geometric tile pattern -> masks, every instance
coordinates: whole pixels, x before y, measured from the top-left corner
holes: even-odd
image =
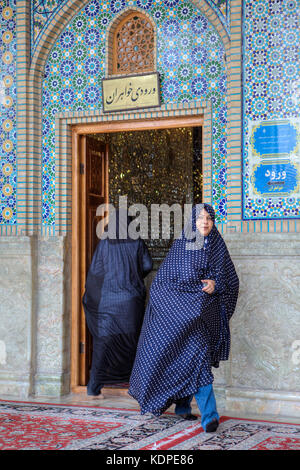
[[[51,19],[56,10],[62,6],[65,0],[31,0],[31,50],[33,51],[34,46],[37,42],[39,38],[40,34],[44,27]]]
[[[275,119],[276,115],[291,117],[297,108],[291,109],[292,102],[288,98],[292,86],[294,99],[300,94],[293,87],[297,87],[297,81],[293,79],[295,67],[299,61],[292,62],[291,58],[298,50],[298,44],[293,48],[293,31],[299,33],[299,20],[295,7],[299,2],[284,0],[243,0],[244,12],[243,40],[245,57],[247,52],[256,51],[255,58],[256,64],[250,73],[251,65],[244,60],[243,79],[244,92],[243,101],[244,151],[243,155],[244,195],[243,205],[245,224],[241,222],[246,231],[251,231],[254,222],[254,231],[258,229],[255,219],[260,219],[261,230],[269,230],[269,220],[266,228],[263,219],[266,213],[270,214],[272,210],[276,209],[281,218],[293,217],[296,231],[297,217],[294,200],[285,198],[274,203],[266,200],[250,200],[247,196],[247,186],[249,177],[247,173],[248,143],[248,118],[252,120],[258,109],[262,116],[258,119],[265,119],[263,111],[266,110],[267,119]],[[2,32],[11,31],[13,36],[1,34],[0,57],[1,64],[0,79],[1,86],[0,141],[0,219],[1,233],[16,227],[17,218],[16,209],[17,166],[16,157],[16,76],[15,72],[16,54],[16,0],[0,0],[0,19]],[[36,25],[35,38],[32,42],[32,46],[37,44],[39,35],[54,15],[69,0],[31,0],[32,14],[37,20]],[[261,42],[254,44],[255,35],[268,36],[268,44],[273,44],[277,47],[268,47],[266,52],[268,61],[273,61],[273,69],[267,72],[268,79],[267,96],[264,96],[265,88],[263,77],[254,76],[255,69],[259,73],[263,68],[264,57],[258,53]],[[230,2],[221,0],[205,0],[214,10],[224,25],[226,2],[227,33],[229,30]],[[270,231],[280,231],[280,225],[270,220]],[[287,220],[287,231],[293,230],[292,220]],[[153,9],[153,2],[141,1],[138,4],[151,4],[149,12]],[[286,229],[285,221],[281,222],[281,231]],[[263,94],[264,100],[259,100],[259,93]],[[230,6],[234,15],[236,10],[234,6]],[[7,96],[6,101],[4,106],[2,97]],[[226,179],[226,167],[222,171]],[[17,196],[22,199],[22,190]],[[256,63],[262,59],[262,66]],[[222,173],[217,176],[217,180],[222,177]],[[258,101],[258,108],[253,105]],[[276,60],[280,66],[276,68]],[[237,220],[241,217],[237,212]],[[285,51],[285,45],[290,45]],[[262,210],[261,202],[265,205]],[[279,41],[278,48],[275,41]],[[287,70],[287,63],[291,64]],[[7,145],[3,149],[4,141]],[[218,197],[218,190],[214,197]],[[108,5],[113,3],[107,0]],[[234,46],[234,37],[231,42]],[[161,0],[161,6],[165,3]],[[125,2],[126,6],[131,2]],[[264,107],[260,101],[264,101]]]
[[[152,18],[156,26],[157,54],[157,69],[161,78],[161,98],[162,104],[191,102],[195,100],[211,100],[213,107],[213,142],[212,146],[213,182],[213,203],[217,213],[219,222],[226,221],[226,126],[227,122],[226,85],[226,73],[224,61],[224,47],[216,30],[200,12],[189,1],[169,0],[112,0],[108,2],[104,0],[92,0],[72,19],[53,46],[45,66],[43,89],[43,222],[47,226],[55,226],[55,117],[57,113],[98,110],[102,107],[102,93],[101,80],[105,76],[106,48],[106,30],[115,17],[127,7],[142,9]]]
[[[16,224],[16,188],[17,184],[16,141],[16,79],[16,31],[15,24],[16,20],[15,5],[15,0],[3,0],[0,5],[0,25],[1,29],[0,46],[0,224],[9,225]]]
[[[249,195],[250,178],[249,163],[249,138],[251,122],[257,122],[283,120],[299,118],[300,92],[299,74],[300,70],[300,29],[299,25],[300,13],[300,0],[245,0],[244,7],[243,37],[244,45],[243,81],[244,135],[244,168],[243,173],[244,183],[243,214],[245,219],[294,218],[299,218],[299,197],[259,197],[254,198]]]
[[[31,50],[33,53],[42,31],[55,14],[66,2],[66,0],[31,0]],[[213,9],[218,16],[227,31],[229,31],[230,17],[230,0],[206,0],[207,2]],[[147,3],[142,1],[139,3]],[[171,3],[178,3],[176,2],[168,2]]]
[[[230,27],[230,0],[206,0],[208,4],[212,7],[224,26],[228,33],[229,33]]]

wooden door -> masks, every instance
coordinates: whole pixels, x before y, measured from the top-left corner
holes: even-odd
[[[96,213],[98,206],[108,202],[108,146],[89,136],[83,136],[81,144],[81,159],[79,168],[81,181],[81,197],[82,227],[80,228],[81,248],[81,290],[83,296],[87,273],[92,260],[93,254],[99,240],[96,233],[97,224],[100,222],[101,216],[97,216]],[[80,343],[79,350],[80,358],[79,363],[80,371],[79,375],[80,385],[87,385],[92,357],[92,338],[88,330],[85,319],[84,311],[81,304],[80,325]]]

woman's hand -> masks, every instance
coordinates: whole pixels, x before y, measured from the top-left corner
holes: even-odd
[[[212,294],[214,292],[215,288],[215,280],[205,279],[200,281],[207,284],[203,287],[202,291],[207,292],[205,293]]]

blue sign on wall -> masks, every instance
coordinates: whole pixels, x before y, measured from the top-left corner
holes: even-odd
[[[266,123],[262,123],[255,128],[253,130],[251,141],[253,154],[261,157],[274,156],[280,156],[287,155],[295,151],[297,146],[297,129],[292,123],[284,121],[282,122],[276,122],[276,124]]]
[[[295,191],[300,180],[299,172],[294,164],[290,162],[286,163],[264,163],[258,164],[255,168],[251,179],[253,186],[255,192],[261,196],[278,196],[289,195],[290,193]]]

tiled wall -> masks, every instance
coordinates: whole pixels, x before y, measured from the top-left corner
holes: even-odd
[[[33,53],[44,29],[47,25],[53,19],[55,14],[68,0],[31,0],[31,52]],[[230,28],[230,0],[206,0],[207,2],[213,9],[228,32]],[[152,2],[148,0],[140,0],[137,5],[142,8],[146,8]],[[166,2],[172,7],[179,3],[181,0],[170,0]],[[113,5],[116,2],[113,0],[109,2]]]
[[[244,165],[243,169],[244,185],[243,210],[244,218],[249,219],[299,218],[300,213],[299,188],[298,184],[298,195],[293,194],[280,197],[254,197],[249,194],[249,188],[251,184],[251,169],[249,169],[249,161],[251,130],[250,126],[268,121],[272,123],[283,120],[292,122],[297,125],[296,118],[298,118],[298,128],[300,132],[300,77],[300,0],[245,0],[244,5],[243,38],[244,46],[243,78],[244,142]],[[299,149],[295,148],[300,164]],[[300,167],[297,174],[299,179],[300,171]]]
[[[65,2],[65,0],[30,0],[31,6],[31,52],[33,52],[43,29],[52,18],[55,13]]]
[[[102,96],[101,81],[105,74],[107,28],[113,21],[115,16],[119,14],[127,7],[138,8],[148,14],[156,24],[157,56],[157,68],[161,78],[161,99],[163,104],[190,102],[194,100],[211,100],[213,104],[213,201],[219,222],[226,220],[226,128],[227,118],[226,89],[226,72],[224,58],[224,47],[216,30],[200,12],[189,2],[179,2],[175,0],[127,0],[113,1],[91,0],[72,20],[54,44],[46,64],[43,85],[43,224],[53,226],[55,222],[55,117],[56,113],[100,109]]]
[[[16,21],[15,0],[5,0],[1,2],[0,11],[0,25],[1,29],[0,48],[1,63],[0,68],[0,165],[0,224],[6,225],[16,224],[16,199],[17,177],[16,147],[17,143],[16,138],[16,80]]]

